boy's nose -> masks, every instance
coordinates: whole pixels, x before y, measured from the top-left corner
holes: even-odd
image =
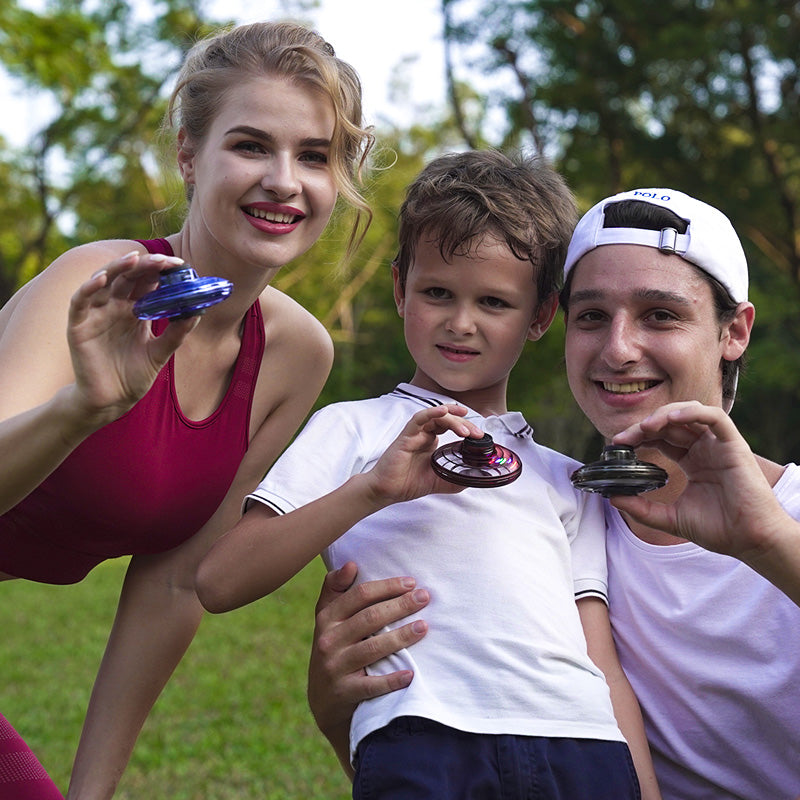
[[[476,327],[475,324],[474,315],[466,308],[462,306],[454,308],[448,318],[446,325],[448,331],[457,335],[467,335],[475,332]]]

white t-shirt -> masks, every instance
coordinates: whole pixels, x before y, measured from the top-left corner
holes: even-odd
[[[354,559],[362,581],[409,574],[431,592],[431,601],[421,614],[430,628],[422,642],[374,665],[374,674],[412,668],[415,676],[409,688],[359,704],[351,729],[352,752],[363,737],[401,715],[421,716],[464,731],[622,741],[603,676],[589,659],[574,597],[606,594],[604,519],[600,498],[574,490],[568,477],[580,464],[533,442],[531,426],[516,412],[486,419],[471,411],[466,418],[519,455],[523,465],[521,477],[503,488],[468,488],[455,495],[433,495],[389,507],[363,520],[332,544],[323,556],[330,569]],[[369,470],[414,414],[424,407],[454,401],[403,383],[394,392],[374,399],[334,404],[318,412],[250,497],[285,513],[337,488],[352,475]],[[458,438],[450,433],[440,436],[440,445]]]
[[[689,542],[663,546],[646,544],[633,534],[615,510],[607,505],[610,615],[620,659],[640,702],[664,800],[795,800],[800,794],[800,609],[775,587],[738,560],[706,550]],[[790,464],[775,487],[776,496],[791,516],[800,519],[800,469]]]

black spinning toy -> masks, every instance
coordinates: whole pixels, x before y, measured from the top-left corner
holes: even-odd
[[[608,445],[603,448],[600,460],[583,466],[572,473],[571,478],[572,485],[584,491],[599,493],[605,497],[616,495],[634,495],[656,489],[665,485],[668,477],[666,471],[654,464],[638,460],[632,447],[625,445]]]

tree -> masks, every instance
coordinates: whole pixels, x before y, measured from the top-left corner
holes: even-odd
[[[40,15],[9,1],[0,5],[0,52],[4,68],[32,98],[53,109],[51,117],[18,151],[5,146],[0,161],[1,210],[6,223],[0,231],[0,299],[5,300],[17,286],[43,269],[59,253],[75,244],[96,238],[147,237],[153,233],[152,210],[169,207],[166,174],[160,169],[158,133],[166,102],[166,90],[188,46],[211,29],[200,18],[199,2],[168,0],[150,7],[150,19],[134,16],[132,4],[118,1],[100,4],[74,0],[51,0]]]
[[[798,410],[800,394],[795,376],[800,370],[800,322],[794,309],[800,299],[800,139],[796,133],[800,109],[800,4],[793,0],[681,0],[669,4],[634,0],[515,0],[471,2],[443,0],[442,6],[452,63],[477,85],[479,75],[492,77],[492,93],[486,97],[487,119],[494,120],[494,130],[468,130],[471,140],[487,139],[502,147],[532,147],[552,158],[576,190],[584,209],[604,195],[635,186],[671,185],[723,208],[739,231],[751,265],[752,294],[760,313],[751,347],[751,366],[734,413],[754,446],[778,460],[790,460],[800,447]],[[453,75],[454,102],[464,102]],[[767,406],[780,411],[764,419]]]

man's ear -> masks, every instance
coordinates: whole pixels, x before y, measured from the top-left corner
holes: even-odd
[[[536,341],[541,338],[553,322],[558,306],[558,293],[554,293],[540,303],[536,311],[528,331],[527,340],[532,341]]]
[[[403,289],[400,283],[399,269],[394,261],[391,266],[392,272],[394,297],[398,313],[402,319],[404,316],[405,298]]]
[[[180,128],[177,135],[177,161],[179,170],[184,183],[186,185],[194,183],[194,163],[195,151],[193,147],[189,144],[188,137],[184,128]]]
[[[722,358],[729,361],[735,361],[743,355],[748,345],[755,317],[755,308],[751,302],[743,302],[738,305],[733,320],[724,324],[721,333],[721,340],[723,344]]]

